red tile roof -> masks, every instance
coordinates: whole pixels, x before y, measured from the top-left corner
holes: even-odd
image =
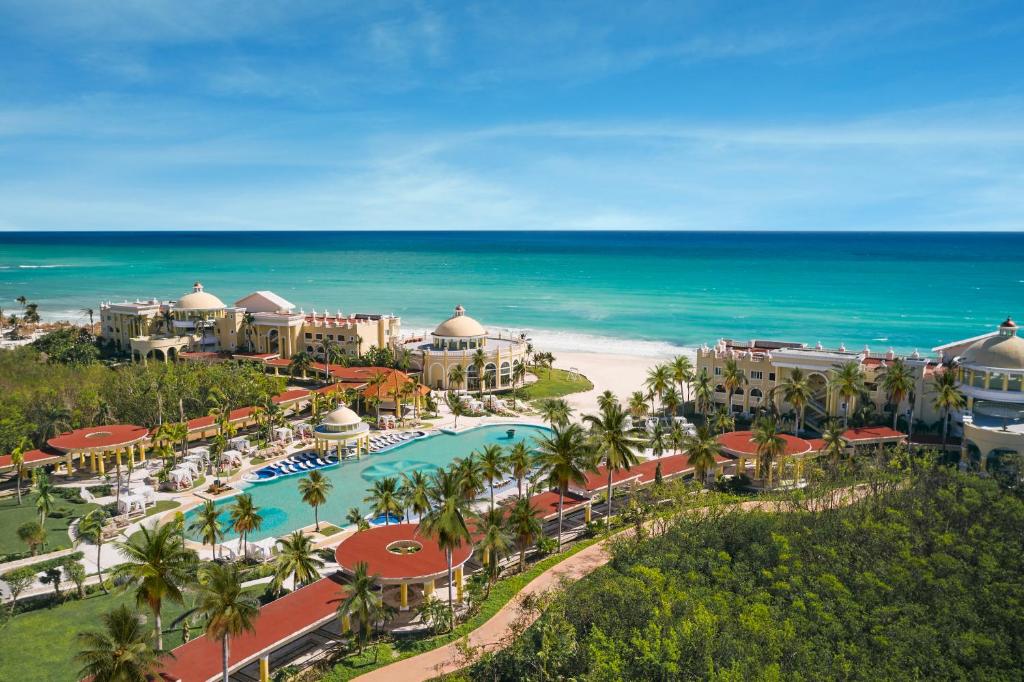
[[[39,465],[60,460],[62,456],[56,453],[35,449],[24,453],[23,466],[32,465]],[[2,455],[0,458],[0,470],[13,467],[12,455]]]
[[[756,456],[757,449],[752,439],[754,434],[750,431],[734,431],[720,435],[717,439],[722,448],[732,454],[739,456]],[[807,453],[812,449],[809,441],[787,434],[780,434],[786,444],[785,455],[793,455]]]
[[[335,578],[329,577],[310,584],[263,607],[254,622],[255,630],[231,639],[229,649],[229,666],[233,668],[250,662],[303,632],[318,627],[333,616],[344,594],[342,584]],[[221,642],[202,636],[174,649],[174,659],[168,659],[163,672],[168,678],[185,682],[202,682],[221,677]]]
[[[556,491],[548,491],[530,497],[530,504],[537,512],[541,516],[542,520],[547,520],[557,516],[558,511],[559,493]],[[577,509],[584,506],[590,502],[589,498],[569,492],[564,496],[563,507],[563,514],[567,513],[572,510]]]
[[[134,444],[148,437],[149,431],[144,427],[133,425],[103,425],[79,429],[59,435],[48,440],[47,444],[51,447],[62,452],[92,449],[116,448]]]
[[[349,572],[353,571],[357,563],[366,562],[370,575],[377,574],[385,580],[429,578],[447,572],[447,561],[445,553],[434,540],[419,532],[419,524],[402,523],[376,527],[353,534],[340,543],[335,554],[339,565]],[[465,543],[453,551],[452,566],[456,567],[464,563],[471,556],[473,548],[471,544]],[[405,554],[396,553],[388,550],[388,546],[402,541],[419,543],[420,548],[417,552]]]
[[[878,427],[865,427],[848,429],[842,434],[842,438],[848,442],[859,443],[884,442],[902,440],[906,439],[906,434],[892,429],[888,427],[880,426]]]

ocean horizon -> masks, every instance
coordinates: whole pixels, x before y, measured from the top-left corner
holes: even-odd
[[[449,232],[397,230],[393,232],[260,231],[256,232],[0,232],[0,308],[16,311],[18,295],[37,303],[44,320],[85,321],[84,308],[98,309],[101,302],[182,296],[197,279],[229,305],[254,290],[271,289],[307,311],[377,312],[401,315],[405,333],[431,329],[460,304],[492,330],[529,331],[538,348],[557,351],[588,351],[644,355],[677,354],[722,337],[774,339],[861,349],[927,352],[933,346],[989,331],[1007,315],[1024,315],[1024,233],[889,232],[733,232],[609,231]]]

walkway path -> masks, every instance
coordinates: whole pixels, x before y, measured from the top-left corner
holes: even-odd
[[[611,560],[610,542],[617,537],[631,533],[630,528],[612,537],[590,546],[547,570],[532,581],[490,619],[467,636],[469,646],[484,651],[500,650],[509,643],[513,623],[525,619],[527,625],[541,615],[535,610],[524,611],[521,607],[526,596],[536,596],[559,586],[563,580],[576,581],[585,577]],[[451,643],[428,652],[396,662],[355,678],[359,682],[388,682],[395,680],[410,682],[429,680],[441,675],[454,672],[464,667],[458,645]],[[744,511],[759,510],[778,512],[790,508],[787,503],[770,501],[749,501],[736,506]],[[829,502],[838,506],[852,503],[867,494],[867,486],[839,492]],[[812,509],[820,509],[822,505],[818,502],[808,505]],[[707,511],[706,507],[692,510],[699,513]]]

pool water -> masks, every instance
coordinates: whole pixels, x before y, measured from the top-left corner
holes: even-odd
[[[346,460],[341,465],[320,471],[335,484],[326,502],[319,510],[320,521],[343,527],[347,510],[354,506],[369,514],[370,508],[363,500],[375,480],[389,476],[399,477],[418,469],[428,474],[491,443],[507,448],[524,439],[529,444],[549,431],[543,427],[523,425],[490,425],[457,434],[443,433],[400,445],[385,452],[364,455],[361,460]],[[260,530],[249,535],[250,540],[281,536],[314,522],[313,509],[302,501],[297,485],[306,475],[294,475],[270,482],[238,485],[245,492],[251,494],[264,520]],[[231,529],[227,508],[234,502],[229,498],[216,503],[223,510],[221,517],[226,540],[237,536]],[[193,522],[197,509],[185,513],[186,527]],[[511,439],[506,432],[512,427],[516,430]],[[187,533],[193,540],[200,540],[197,534]]]

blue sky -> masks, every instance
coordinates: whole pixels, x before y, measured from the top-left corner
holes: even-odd
[[[1024,228],[1024,5],[1018,2],[624,2],[490,3],[123,0],[0,2],[0,229],[910,229],[1018,230]]]

